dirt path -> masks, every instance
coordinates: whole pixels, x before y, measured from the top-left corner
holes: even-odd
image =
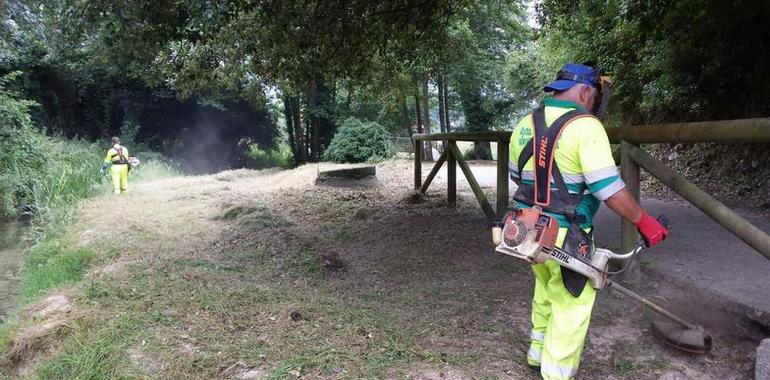
[[[412,162],[401,160],[378,165],[378,187],[340,188],[312,185],[317,172],[331,165],[309,165],[290,171],[231,171],[209,176],[178,178],[135,185],[126,197],[105,196],[85,203],[69,236],[69,244],[116,253],[91,271],[86,281],[74,289],[76,302],[71,331],[63,336],[45,368],[60,377],[129,375],[171,378],[378,378],[460,379],[469,378],[534,379],[522,360],[527,349],[532,278],[527,266],[492,253],[485,219],[463,183],[457,209],[444,207],[445,186],[438,182],[424,201],[410,202]],[[601,295],[598,303],[578,379],[736,379],[751,376],[753,342],[716,336],[719,349],[705,357],[692,357],[666,349],[646,333],[647,323],[639,307],[629,301]],[[88,347],[100,347],[92,368],[73,367],[74,358],[89,357]],[[113,210],[125,218],[103,218],[105,210]]]

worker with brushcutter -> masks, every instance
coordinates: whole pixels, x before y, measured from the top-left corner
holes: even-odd
[[[516,125],[511,135],[509,171],[511,178],[518,186],[514,199],[516,209],[538,212],[551,217],[544,219],[558,221],[558,234],[554,233],[555,245],[566,252],[589,259],[594,250],[592,238],[592,218],[602,202],[619,215],[635,225],[648,247],[654,246],[666,237],[668,230],[640,207],[621,179],[611,153],[610,144],[600,118],[605,110],[611,91],[611,82],[593,64],[565,64],[555,80],[544,87],[544,91],[554,93],[536,109]],[[535,282],[531,319],[532,323],[531,340],[527,356],[527,364],[545,379],[571,379],[577,372],[596,292],[583,275],[561,266],[554,259],[533,265]]]
[[[130,167],[129,161],[131,157],[129,155],[128,149],[120,144],[120,139],[117,137],[111,137],[111,146],[108,150],[100,170],[103,174],[109,168],[113,186],[113,190],[115,194],[125,193],[127,190],[127,184]]]

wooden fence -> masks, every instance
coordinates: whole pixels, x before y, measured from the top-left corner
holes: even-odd
[[[747,143],[770,142],[770,118],[747,119],[690,123],[664,124],[615,128],[608,128],[607,133],[611,143],[620,145],[621,176],[634,197],[639,201],[639,169],[644,169],[768,259],[770,259],[770,236],[752,224],[725,205],[644,151],[638,144],[663,143],[698,143],[707,142],[730,143]],[[450,206],[456,205],[456,165],[460,166],[487,218],[491,221],[502,217],[508,201],[508,152],[510,132],[481,132],[469,133],[418,134],[413,137],[415,149],[415,172],[414,190],[424,194],[444,162],[448,163],[448,175],[447,198]],[[455,141],[497,141],[498,145],[496,210],[493,210],[456,145]],[[440,157],[424,182],[422,182],[420,141],[448,140],[449,148]],[[624,252],[632,249],[638,240],[637,230],[630,222],[622,221],[621,235]]]
[[[487,218],[491,221],[501,218],[507,206],[509,185],[507,164],[508,160],[510,132],[467,132],[459,133],[417,134],[413,136],[415,151],[414,157],[415,167],[414,191],[424,194],[443,164],[447,161],[447,197],[449,205],[453,207],[456,205],[456,169],[459,165]],[[456,144],[457,141],[497,141],[497,185],[496,210],[493,209]],[[447,147],[440,156],[423,183],[422,178],[422,141],[446,141]]]

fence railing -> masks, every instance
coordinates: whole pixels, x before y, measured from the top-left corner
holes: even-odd
[[[747,143],[770,142],[770,118],[761,118],[689,123],[663,124],[606,129],[611,143],[620,144],[621,176],[637,200],[639,200],[639,172],[640,166],[674,191],[765,257],[770,259],[770,236],[685,178],[675,172],[640,148],[637,144],[652,143],[697,143],[708,142],[731,143]],[[637,239],[636,229],[630,222],[622,221],[621,236],[624,250],[631,250]]]
[[[449,205],[453,207],[456,205],[456,166],[460,167],[470,186],[479,204],[487,217],[491,221],[501,218],[507,206],[509,184],[507,163],[508,163],[510,132],[488,131],[490,132],[468,132],[425,134],[417,134],[413,136],[415,153],[415,168],[414,191],[424,194],[443,164],[447,161],[447,197]],[[496,210],[492,208],[483,191],[457,145],[457,141],[497,141],[497,181]],[[447,141],[447,147],[436,162],[424,182],[422,180],[422,141]]]
[[[640,197],[640,167],[648,172],[765,257],[770,259],[770,236],[739,215],[734,211],[641,149],[637,144],[662,143],[697,143],[708,142],[731,143],[747,143],[770,142],[770,118],[747,119],[689,123],[663,124],[614,128],[608,128],[607,133],[611,143],[620,145],[621,176],[637,201]],[[485,214],[490,221],[500,218],[505,211],[508,200],[508,151],[510,132],[491,132],[466,133],[417,134],[413,137],[415,149],[415,191],[424,193],[444,162],[448,162],[448,175],[447,196],[450,207],[456,205],[456,165],[460,166]],[[473,174],[457,148],[456,141],[498,141],[496,212],[492,209]],[[445,140],[449,142],[449,149],[443,153],[423,183],[421,167],[420,141],[430,141]],[[631,223],[623,220],[621,228],[622,251],[631,251],[638,239],[637,231]]]

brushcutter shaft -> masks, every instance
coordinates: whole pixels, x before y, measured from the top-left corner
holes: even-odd
[[[625,295],[638,301],[660,314],[676,322],[689,329],[698,329],[698,328],[681,318],[664,309],[636,293],[611,280],[607,279],[606,284],[617,290]]]
[[[637,247],[627,253],[623,254],[619,254],[606,250],[606,252],[609,256],[610,258],[623,260],[627,259],[640,252],[644,247],[644,245],[637,245]]]

